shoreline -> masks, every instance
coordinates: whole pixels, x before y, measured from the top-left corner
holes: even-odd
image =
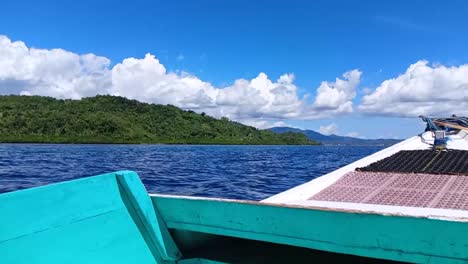
[[[175,143],[150,143],[144,142],[140,143],[134,142],[56,142],[50,141],[46,142],[32,141],[0,141],[0,144],[26,144],[49,145],[150,145],[173,146],[179,146],[184,145],[191,146],[189,145],[198,146],[326,146],[320,143],[318,144],[277,144],[273,143],[269,144],[261,143],[263,144],[254,144],[248,143],[244,144],[240,143],[208,143],[204,142],[198,143],[189,143],[185,142]]]

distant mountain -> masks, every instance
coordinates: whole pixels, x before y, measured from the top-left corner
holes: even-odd
[[[320,142],[325,145],[345,145],[368,146],[389,146],[402,141],[397,139],[363,139],[351,137],[334,135],[335,134],[329,135],[324,135],[315,131],[311,130],[304,130],[296,128],[286,127],[274,127],[269,129],[276,133],[283,134],[281,133],[292,132],[301,133],[307,136],[311,140]]]

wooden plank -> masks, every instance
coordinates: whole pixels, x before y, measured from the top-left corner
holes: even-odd
[[[114,175],[102,175],[104,176],[86,178],[70,182],[55,184],[37,188],[33,188],[15,192],[0,194],[0,243],[10,239],[45,230],[49,228],[57,227],[69,222],[73,222],[114,211],[121,209],[123,205],[120,198]]]
[[[122,191],[122,198],[131,212],[134,221],[138,226],[142,234],[148,236],[145,239],[152,250],[153,254],[159,256],[164,260],[170,260],[174,261],[180,259],[182,255],[176,245],[169,233],[164,223],[153,206],[152,202],[137,174],[131,171],[122,171],[115,174]]]
[[[77,263],[117,263],[121,264],[128,263],[156,263],[144,240],[140,236],[138,231],[134,224],[128,220],[128,216],[125,210],[117,210],[110,213],[81,220],[58,227],[52,227],[37,233],[33,233],[6,241],[0,244],[0,263],[5,264],[31,264],[38,263],[42,264]]]
[[[468,229],[468,223],[445,221],[432,219],[332,211],[282,206],[260,203],[249,203],[234,201],[197,199],[154,195],[153,201],[169,228],[222,235],[277,243],[347,254],[392,260],[422,263],[464,263],[468,261],[468,240],[466,236]]]
[[[158,230],[160,222],[155,214],[151,201],[136,173],[123,171],[25,190],[3,194],[0,195],[0,263],[4,264],[61,263],[111,263],[115,264],[134,263],[176,263],[173,258],[177,248],[170,241],[167,230]],[[163,249],[164,254],[151,249],[156,245],[148,243],[148,239],[158,237],[155,242],[164,244],[157,247]]]

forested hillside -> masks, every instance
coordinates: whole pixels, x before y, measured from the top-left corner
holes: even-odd
[[[76,143],[154,143],[177,144],[316,144],[316,142],[308,140],[305,135],[297,133],[287,133],[279,134],[266,130],[259,130],[253,127],[230,121],[226,118],[217,119],[204,114],[198,114],[192,111],[185,111],[173,106],[149,104],[114,96],[99,96],[86,98],[79,100],[60,100],[48,97],[11,95],[9,96],[0,96],[0,142]]]

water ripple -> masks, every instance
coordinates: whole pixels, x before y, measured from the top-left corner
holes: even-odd
[[[66,145],[44,144],[0,144],[0,193],[11,191],[120,170],[134,170],[138,173],[149,192],[158,193],[202,196],[241,199],[259,200],[313,179],[381,149],[380,147],[283,146],[215,146],[171,145]]]

